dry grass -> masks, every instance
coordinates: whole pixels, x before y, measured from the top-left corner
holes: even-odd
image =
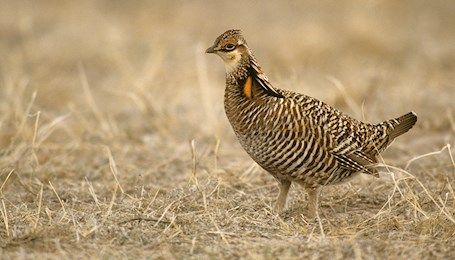
[[[455,4],[451,1],[319,1],[266,3],[235,1],[212,2],[74,1],[0,1],[0,257],[5,258],[106,258],[110,257],[213,258],[223,257],[282,258],[455,258],[455,140]],[[415,110],[419,116],[418,125],[408,134],[399,139],[384,155],[385,166],[380,179],[361,177],[347,184],[325,188],[321,200],[321,219],[311,222],[302,213],[307,201],[301,189],[292,189],[289,209],[279,217],[270,212],[278,191],[273,179],[251,161],[237,143],[223,113],[223,66],[218,58],[204,55],[203,51],[217,35],[229,28],[242,28],[257,57],[275,85],[315,96],[357,117],[376,122]]]

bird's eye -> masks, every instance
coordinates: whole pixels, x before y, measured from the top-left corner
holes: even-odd
[[[236,46],[233,44],[228,44],[225,46],[225,50],[230,51],[234,50]]]

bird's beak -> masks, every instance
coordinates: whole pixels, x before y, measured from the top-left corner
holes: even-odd
[[[209,47],[206,51],[206,53],[215,53],[216,49],[215,51],[215,46],[213,46]]]

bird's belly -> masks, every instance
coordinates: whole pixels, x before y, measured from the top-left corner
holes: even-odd
[[[314,187],[320,185],[328,185],[335,184],[346,181],[356,173],[354,172],[340,168],[335,163],[334,167],[326,167],[331,162],[325,158],[323,151],[315,152],[310,148],[308,143],[303,140],[296,139],[292,140],[276,137],[268,131],[262,131],[260,128],[250,132],[236,131],[239,142],[252,159],[277,179],[282,180],[296,181],[301,184],[307,187]]]

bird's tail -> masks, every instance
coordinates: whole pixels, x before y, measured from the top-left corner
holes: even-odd
[[[414,112],[410,112],[398,118],[397,118],[389,120],[385,122],[389,125],[389,131],[388,136],[390,141],[394,140],[397,137],[409,131],[415,124],[417,120],[417,116]]]

